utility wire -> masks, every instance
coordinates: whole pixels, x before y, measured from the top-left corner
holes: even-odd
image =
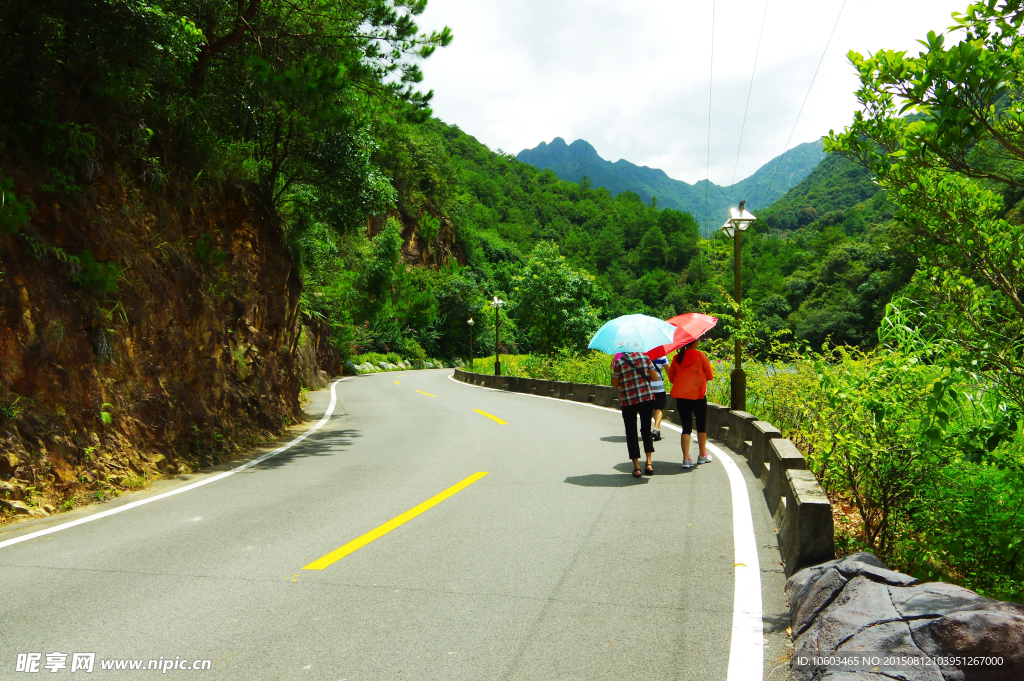
[[[707,141],[705,200],[703,223],[698,235],[699,253],[701,258],[702,272],[705,277],[709,258],[705,251],[709,251],[710,245],[704,242],[709,238],[705,234],[708,230],[708,208],[710,180],[709,176],[710,168],[710,144],[712,117],[713,85],[713,68],[716,0],[712,0],[711,44],[710,49],[709,72],[709,95]]]
[[[735,164],[728,197],[727,204],[731,206],[731,196],[735,182],[742,145],[743,134],[745,129],[745,123],[751,98],[752,89],[756,72],[756,67],[765,24],[769,0],[765,0],[765,4],[757,45],[755,52],[751,78],[742,122]]]
[[[769,192],[774,183],[779,168],[788,150],[790,142],[795,131],[801,115],[821,66],[826,55],[827,51],[835,32],[846,4],[847,0],[844,0],[817,67],[797,116],[796,120],[785,145],[784,150],[775,169],[771,180],[763,195],[758,207],[763,206]]]
[[[707,141],[707,151],[705,196],[704,219],[704,226],[706,231],[708,221],[708,206],[710,181],[709,177],[710,161],[710,143],[712,120],[713,74],[714,45],[715,23],[715,11],[716,1],[712,0],[711,46],[710,51],[709,76],[709,95],[708,118]]]

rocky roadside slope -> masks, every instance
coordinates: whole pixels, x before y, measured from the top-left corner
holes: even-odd
[[[325,372],[338,374],[337,356],[326,349],[323,328],[302,329],[298,303],[302,285],[287,254],[279,225],[256,207],[242,188],[224,184],[202,189],[162,184],[134,185],[122,177],[104,176],[86,185],[78,197],[55,199],[29,177],[15,177],[15,195],[32,203],[31,220],[15,233],[0,233],[0,523],[21,516],[45,514],[145,485],[154,477],[185,472],[209,465],[303,417],[299,403],[300,375],[322,379]]]

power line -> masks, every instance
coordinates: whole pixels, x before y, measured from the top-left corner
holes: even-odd
[[[774,183],[779,168],[788,150],[790,142],[795,131],[801,115],[826,54],[837,27],[846,4],[846,0],[844,0],[836,20],[811,81],[793,127],[784,147],[783,155],[781,155],[770,182],[763,195],[758,207],[763,206],[769,192]]]
[[[714,43],[716,1],[712,0],[711,44],[710,49],[709,76],[709,96],[708,117],[707,140],[707,151],[705,196],[704,225],[706,230],[708,220],[708,211],[709,191],[710,181],[709,177],[710,165],[710,143],[712,119],[713,75]]]
[[[699,239],[698,243],[702,246],[699,250],[703,265],[702,270],[706,271],[708,259],[704,251],[710,248],[704,242],[706,238],[705,233],[708,227],[708,210],[710,179],[710,143],[712,119],[713,85],[713,71],[716,1],[712,0],[709,72],[709,95],[707,141],[705,200],[703,223],[698,235]]]
[[[735,181],[742,145],[743,134],[745,129],[745,123],[749,107],[754,80],[756,72],[756,67],[765,24],[769,0],[765,0],[765,5],[756,49],[748,92],[739,139],[735,164],[728,197],[727,204],[731,206],[731,196]]]

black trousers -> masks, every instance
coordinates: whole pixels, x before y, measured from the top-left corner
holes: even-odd
[[[706,433],[707,397],[696,400],[692,400],[677,398],[676,403],[676,408],[685,434],[692,434],[693,422],[696,419],[697,433]]]
[[[651,429],[652,414],[655,404],[653,400],[632,405],[625,405],[621,406],[622,417],[624,422],[627,441],[627,447],[630,459],[640,459],[640,454],[636,421],[638,414],[640,418],[640,431],[644,446],[645,453],[654,451]]]

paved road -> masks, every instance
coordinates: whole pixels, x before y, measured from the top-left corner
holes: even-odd
[[[657,447],[654,478],[632,479],[619,414],[595,407],[467,386],[450,379],[451,370],[362,375],[336,384],[337,406],[321,428],[282,454],[223,479],[61,531],[0,548],[0,678],[146,679],[158,676],[238,680],[530,679],[727,679],[734,613],[733,505],[728,474],[721,460],[684,472],[674,433]],[[741,459],[734,458],[748,488],[759,557],[765,632],[764,677],[778,679],[777,658],[784,655],[783,583],[774,534],[758,485]],[[215,471],[166,482],[110,503],[0,531],[0,542],[210,479]],[[317,571],[303,568],[479,472],[487,474],[382,536]],[[67,653],[66,668],[32,675],[16,672],[17,653]],[[211,660],[210,671],[145,671],[148,660]],[[310,394],[310,425],[320,419],[330,403],[330,389]],[[72,653],[96,653],[93,674],[71,674]],[[142,659],[143,671],[103,671],[101,660]]]

